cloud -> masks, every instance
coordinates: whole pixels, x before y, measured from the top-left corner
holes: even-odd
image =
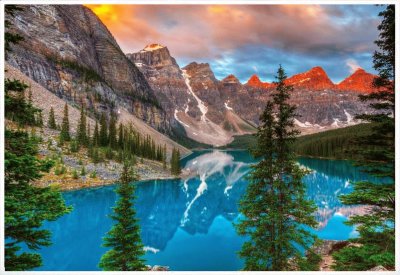
[[[254,65],[262,75],[265,64],[288,63],[290,70],[296,71],[310,65],[315,66],[326,64],[333,69],[331,74],[341,78],[348,69],[345,61],[352,59],[363,65],[371,63],[370,54],[375,48],[373,41],[377,38],[378,12],[384,8],[371,5],[86,5],[99,16],[117,40],[124,52],[129,53],[139,51],[152,42],[166,45],[181,66],[193,61],[210,63],[220,77],[224,73],[239,73],[241,81],[248,77],[245,73],[254,74]],[[256,49],[259,53],[255,54],[247,49]],[[289,61],[288,57],[297,58]]]
[[[352,73],[354,73],[357,69],[361,67],[357,62],[356,60],[350,58],[346,60],[346,64],[349,68],[349,72]]]

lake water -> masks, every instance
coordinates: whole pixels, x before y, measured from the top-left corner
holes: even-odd
[[[239,215],[237,205],[247,186],[246,175],[255,161],[246,151],[202,151],[193,154],[182,161],[184,169],[190,169],[192,177],[184,181],[178,180],[164,180],[141,182],[137,184],[135,207],[140,220],[142,240],[147,250],[145,257],[147,264],[169,266],[171,270],[201,270],[208,271],[241,269],[243,263],[236,254],[244,240],[237,235],[233,226]],[[111,227],[111,220],[107,217],[116,200],[113,185],[99,188],[81,190],[63,193],[67,204],[73,206],[74,211],[53,222],[46,223],[44,227],[52,232],[53,245],[40,250],[44,265],[36,270],[62,270],[69,271],[98,270],[98,262],[107,249],[101,246],[102,238]],[[345,207],[340,203],[338,196],[352,191],[350,182],[364,180],[369,177],[346,161],[341,161],[301,158],[299,163],[313,171],[303,179],[307,187],[307,195],[316,202],[318,209],[316,216],[320,226],[315,232],[321,239],[344,240],[357,234],[355,228],[342,224],[351,213],[361,213],[362,207]]]

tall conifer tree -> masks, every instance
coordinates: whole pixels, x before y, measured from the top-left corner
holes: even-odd
[[[4,263],[6,271],[21,271],[33,269],[42,265],[42,259],[39,253],[35,252],[43,246],[49,246],[51,242],[51,232],[42,228],[43,222],[48,221],[53,221],[71,210],[65,203],[60,192],[53,188],[48,187],[42,188],[35,187],[31,182],[40,179],[42,172],[47,172],[53,164],[47,160],[41,160],[36,157],[38,152],[37,139],[29,135],[25,132],[8,129],[6,124],[5,132],[4,153],[4,235]],[[38,110],[19,96],[15,97],[11,95],[10,91],[19,94],[23,94],[27,86],[18,80],[11,80],[5,79],[5,111],[8,118],[22,124],[24,126],[33,125],[35,112]],[[23,38],[18,35],[8,32],[11,22],[6,19],[5,47],[6,51],[11,51],[11,44],[16,43]],[[14,16],[16,11],[22,9],[14,5],[5,5],[5,13],[9,16]],[[28,247],[29,251],[22,252],[22,247]]]
[[[108,139],[107,122],[106,118],[103,112],[101,115],[100,121],[100,125],[99,142],[100,146],[108,146],[109,144]]]
[[[57,129],[57,127],[55,119],[54,111],[53,107],[51,107],[48,120],[48,127],[52,129]]]
[[[61,130],[60,135],[60,140],[61,142],[66,141],[70,141],[71,137],[70,136],[69,119],[68,106],[67,102],[64,107],[64,114],[62,122]]]
[[[87,128],[86,121],[86,115],[84,111],[83,105],[82,104],[81,109],[80,118],[77,131],[77,136],[76,138],[80,145],[84,145],[87,144],[87,131],[86,126]]]
[[[307,172],[300,168],[292,151],[292,145],[298,133],[294,128],[295,107],[287,103],[293,87],[285,85],[286,74],[281,66],[277,73],[276,91],[272,95],[272,99],[268,101],[264,111],[260,118],[260,124],[257,134],[258,142],[253,154],[255,158],[261,158],[260,162],[254,166],[249,178],[250,182],[246,192],[240,202],[240,211],[244,216],[237,225],[237,232],[242,235],[250,237],[243,245],[239,254],[245,261],[244,270],[274,270],[278,271],[289,270],[298,264],[302,258],[301,249],[307,249],[314,243],[315,238],[304,226],[316,226],[316,222],[312,214],[317,209],[312,201],[306,200],[305,187],[301,180]],[[291,264],[288,259],[292,259]]]
[[[360,148],[366,148],[361,152],[362,160],[358,161],[357,165],[362,167],[367,172],[382,179],[380,184],[367,181],[354,183],[354,192],[341,197],[343,203],[349,205],[367,205],[369,210],[367,214],[352,216],[347,224],[356,225],[359,237],[351,240],[359,245],[346,247],[334,254],[335,263],[334,268],[338,270],[367,270],[379,265],[383,266],[389,269],[394,269],[395,265],[395,121],[394,117],[395,109],[395,5],[389,5],[379,15],[384,18],[378,27],[380,32],[378,40],[374,43],[380,48],[373,55],[374,68],[379,72],[379,76],[374,81],[375,87],[379,88],[379,91],[368,95],[360,96],[362,101],[372,101],[370,106],[379,112],[372,114],[362,114],[358,118],[375,123],[371,135],[357,141]]]
[[[134,192],[135,188],[132,182],[137,180],[137,176],[132,170],[129,163],[125,160],[119,184],[115,192],[119,195],[119,199],[113,209],[112,219],[116,222],[104,238],[104,246],[112,249],[108,251],[102,256],[98,267],[108,271],[133,271],[144,270],[145,266],[142,257],[144,254],[143,246],[141,242],[140,233],[140,228],[136,216],[136,212],[133,207]]]

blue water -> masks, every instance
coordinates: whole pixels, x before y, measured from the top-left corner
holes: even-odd
[[[250,170],[250,165],[256,161],[245,151],[207,151],[196,153],[183,160],[184,169],[189,169],[192,176],[186,180],[164,180],[141,182],[137,184],[136,201],[135,207],[140,220],[142,241],[147,249],[145,257],[147,264],[169,266],[171,270],[202,270],[206,271],[225,270],[239,270],[243,263],[236,255],[244,239],[236,234],[233,223],[238,217],[237,202],[246,190],[247,182],[245,177]],[[39,250],[45,264],[37,270],[67,270],[72,271],[99,270],[97,266],[100,258],[107,250],[101,246],[102,238],[111,227],[111,220],[107,217],[116,199],[113,185],[99,188],[81,190],[63,193],[67,204],[73,206],[74,211],[54,222],[46,223],[44,227],[52,232],[53,245]],[[316,217],[320,226],[315,232],[321,239],[344,240],[357,235],[355,228],[342,224],[350,214],[362,211],[361,207],[346,208],[339,202],[338,195],[351,192],[351,182],[368,179],[366,175],[346,161],[338,161],[302,158],[299,163],[313,171],[303,179],[307,187],[307,195],[315,201],[318,207]]]

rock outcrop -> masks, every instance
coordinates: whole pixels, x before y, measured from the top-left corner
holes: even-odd
[[[291,85],[296,88],[300,88],[310,90],[317,91],[315,90],[333,89],[335,85],[329,78],[325,71],[320,67],[315,67],[306,72],[294,75],[286,79],[286,84]]]
[[[132,62],[125,56],[112,35],[96,15],[89,9],[80,5],[33,5],[31,6],[22,6],[22,10],[16,12],[15,17],[9,18],[12,23],[11,32],[17,33],[25,39],[12,47],[12,53],[7,54],[6,60],[12,65],[53,93],[71,103],[78,105],[84,104],[96,117],[101,112],[113,113],[117,114],[120,107],[125,108],[138,117],[153,127],[168,133],[169,126],[164,112],[159,105],[153,91],[142,74]]]
[[[232,135],[254,132],[254,128],[236,114],[225,104],[219,91],[219,82],[215,77],[208,64],[199,64],[194,62],[181,69],[178,65],[175,59],[171,56],[167,47],[157,44],[150,44],[140,51],[136,53],[127,54],[127,56],[141,71],[154,91],[157,98],[166,112],[167,116],[174,127],[183,127],[186,135],[190,138],[199,142],[215,145],[224,145],[232,140]],[[232,76],[228,82],[237,83],[241,85],[237,78]]]
[[[251,78],[247,81],[246,85],[247,85],[254,88],[270,88],[274,86],[272,83],[265,82],[261,82],[261,81],[257,75],[255,74],[250,77]]]
[[[373,82],[376,77],[375,75],[371,74],[360,68],[359,68],[351,75],[338,84],[336,88],[341,91],[351,91],[360,93],[365,94],[378,91],[378,89],[377,88],[373,86]]]

